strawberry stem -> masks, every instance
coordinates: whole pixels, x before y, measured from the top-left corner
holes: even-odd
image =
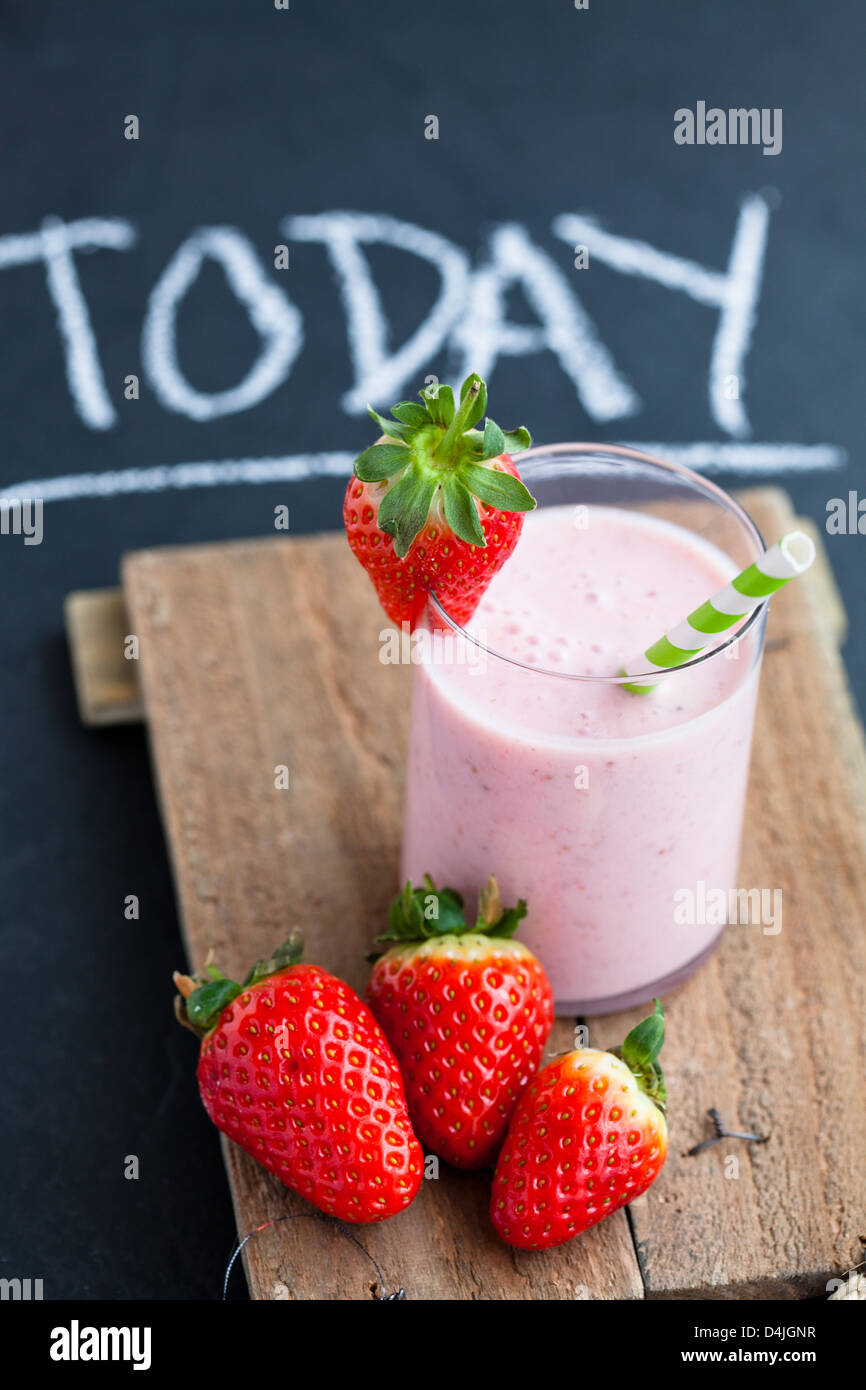
[[[173,981],[180,995],[184,1000],[190,997],[197,986],[195,981],[191,976],[185,975],[178,971],[173,972]]]
[[[503,908],[501,895],[496,877],[491,874],[487,885],[479,891],[478,900],[478,921],[479,927],[482,923],[488,927],[495,926],[501,919],[503,915]]]
[[[442,384],[420,391],[421,405],[404,401],[391,408],[396,420],[389,421],[370,406],[368,412],[391,442],[374,443],[355,459],[354,472],[365,483],[392,482],[380,503],[377,518],[380,529],[394,539],[394,554],[404,559],[428,519],[435,497],[440,499],[447,527],[464,543],[482,548],[487,544],[479,516],[478,503],[508,514],[534,509],[536,502],[519,478],[496,464],[497,459],[529,448],[532,440],[527,430],[502,431],[488,416],[483,432],[475,427],[487,408],[487,387],[482,378],[473,372],[463,381],[457,406],[452,387]]]
[[[468,427],[476,401],[482,388],[482,383],[480,377],[474,376],[468,389],[434,452],[433,458],[449,462],[453,456],[455,445]]]
[[[657,1060],[664,1042],[665,1032],[664,1014],[659,999],[654,999],[655,1011],[629,1032],[620,1049],[613,1050],[629,1067],[635,1076],[641,1089],[653,1100],[660,1110],[664,1111],[667,1097],[667,1090],[663,1072]]]

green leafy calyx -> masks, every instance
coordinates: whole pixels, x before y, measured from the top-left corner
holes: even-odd
[[[664,1015],[659,999],[654,999],[654,1012],[631,1030],[620,1047],[614,1053],[622,1059],[634,1074],[641,1089],[653,1100],[660,1110],[664,1111],[667,1097],[666,1083],[658,1059],[665,1037]]]
[[[378,526],[393,537],[396,555],[404,557],[427,519],[434,498],[439,493],[445,520],[455,535],[473,546],[486,546],[475,499],[506,513],[531,510],[537,504],[521,480],[492,466],[501,455],[519,453],[532,445],[527,429],[504,431],[488,417],[482,430],[475,428],[487,409],[487,384],[475,373],[463,382],[458,403],[450,386],[438,383],[419,392],[420,402],[402,401],[391,408],[391,420],[369,407],[369,413],[389,442],[374,444],[359,455],[354,464],[355,476],[367,483],[396,479],[379,506]]]
[[[428,874],[423,886],[414,888],[409,880],[391,904],[388,930],[377,938],[377,942],[387,944],[414,942],[471,932],[498,938],[510,938],[527,912],[526,902],[521,899],[515,907],[504,910],[496,878],[491,875],[488,884],[479,895],[478,917],[474,926],[469,928],[463,909],[463,898],[451,888],[437,889]]]
[[[202,1037],[217,1024],[222,1012],[240,993],[270,976],[299,962],[303,951],[303,940],[300,931],[295,930],[271,957],[260,959],[254,964],[241,984],[226,977],[214,965],[206,964],[206,976],[193,977],[175,976],[180,993],[176,1002],[176,1013],[179,1021]]]

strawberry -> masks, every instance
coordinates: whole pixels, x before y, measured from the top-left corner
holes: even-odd
[[[413,889],[409,883],[393,903],[389,931],[378,940],[395,943],[376,961],[367,989],[368,1002],[389,1040],[403,1072],[410,1115],[421,1142],[457,1168],[479,1168],[492,1165],[522,1091],[537,1070],[553,1023],[553,994],[541,964],[525,945],[510,938],[527,909],[524,902],[504,912],[494,877],[481,897],[478,924],[468,931],[460,897],[450,889],[436,891],[429,877],[424,888]]]
[[[269,959],[257,962],[241,986],[210,969],[210,980],[201,982],[176,974],[178,1019],[202,1037],[197,1081],[204,1106],[214,1124],[290,1187],[326,1213],[349,1222],[376,1222],[402,1211],[414,1199],[422,1178],[423,1156],[409,1120],[400,1072],[381,1029],[361,999],[344,983],[317,966],[300,964],[300,938],[295,935]]]
[[[545,1249],[568,1241],[642,1194],[654,1181],[666,1160],[665,1081],[656,1060],[664,1039],[664,1017],[658,1000],[654,1014],[634,1028],[616,1054],[585,1048],[558,1057],[539,1073],[515,1110],[495,1172],[490,1216],[499,1235],[509,1244],[526,1249]]]
[[[504,433],[488,416],[483,432],[474,427],[486,410],[487,390],[482,378],[471,374],[463,384],[457,406],[450,386],[439,385],[420,391],[421,404],[404,400],[392,408],[393,421],[369,410],[385,436],[355,459],[354,474],[345,493],[343,516],[350,547],[370,576],[385,612],[397,626],[405,622],[414,630],[424,610],[431,589],[454,622],[464,625],[474,612],[490,580],[514,549],[523,526],[523,513],[536,505],[508,454],[528,448],[532,440],[524,428]]]

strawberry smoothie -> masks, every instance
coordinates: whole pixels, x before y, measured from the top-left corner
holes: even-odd
[[[757,622],[735,647],[663,677],[653,693],[633,694],[611,680],[628,660],[734,576],[742,566],[691,531],[639,511],[617,507],[552,505],[528,514],[515,552],[496,576],[466,630],[482,644],[483,662],[426,658],[415,670],[402,874],[418,884],[426,872],[473,900],[478,887],[495,871],[505,900],[528,899],[529,913],[520,937],[538,954],[550,977],[559,1012],[599,1011],[634,1003],[685,977],[715,945],[718,924],[677,924],[674,893],[698,885],[734,887],[759,673],[762,622]]]

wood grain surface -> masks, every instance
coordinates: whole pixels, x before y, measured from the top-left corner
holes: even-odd
[[[490,1180],[441,1167],[405,1214],[356,1233],[380,1266],[387,1290],[403,1286],[409,1299],[757,1298],[813,1295],[861,1258],[866,1208],[864,863],[863,746],[835,643],[844,620],[827,570],[790,586],[772,601],[740,883],[783,889],[783,931],[770,937],[757,926],[729,926],[722,950],[691,982],[665,1000],[669,1029],[664,1058],[671,1088],[669,1162],[649,1194],[567,1246],[544,1254],[513,1251],[496,1240],[486,1216]],[[269,950],[297,922],[308,937],[307,955],[363,990],[366,953],[397,882],[409,670],[378,662],[383,615],[341,536],[158,549],[125,557],[123,576],[130,630],[141,639],[140,679],[190,966],[200,969],[210,949],[230,974]],[[286,1214],[306,1214],[261,1233],[244,1251],[250,1290],[256,1299],[369,1298],[376,1274],[360,1252],[243,1152],[224,1143],[239,1233]],[[794,524],[785,494],[764,488],[743,499],[766,535],[779,535]],[[716,1105],[729,1125],[768,1136],[760,1146],[728,1139],[690,1158],[685,1151],[711,1132],[704,1112]],[[591,1042],[603,1046],[619,1041],[633,1018],[617,1015],[589,1021]],[[550,1051],[570,1046],[574,1021],[559,1020]],[[289,768],[289,790],[274,785],[278,767]]]

